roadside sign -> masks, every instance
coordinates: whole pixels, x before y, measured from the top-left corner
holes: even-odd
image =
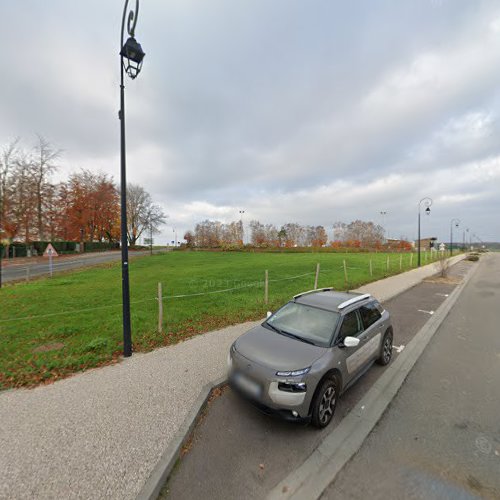
[[[46,257],[53,257],[58,256],[58,254],[52,245],[52,244],[49,243],[46,248],[43,255]]]

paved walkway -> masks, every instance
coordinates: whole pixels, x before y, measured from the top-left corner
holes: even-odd
[[[147,354],[136,354],[119,364],[94,370],[37,389],[5,391],[0,397],[0,498],[109,498],[134,499],[154,468],[163,452],[175,436],[204,385],[225,374],[227,352],[233,340],[257,322],[250,322],[201,335],[174,346],[163,348]],[[382,300],[387,300],[436,272],[436,265],[431,265],[364,286],[359,291],[372,293]]]

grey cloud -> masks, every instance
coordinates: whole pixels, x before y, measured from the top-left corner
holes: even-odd
[[[215,1],[174,0],[142,2],[136,36],[147,52],[143,72],[137,80],[126,82],[127,132],[129,180],[143,184],[166,208],[174,223],[177,211],[188,210],[189,203],[204,202],[195,210],[224,214],[245,203],[263,220],[281,221],[302,218],[305,224],[320,220],[375,216],[383,208],[394,214],[393,226],[411,235],[414,216],[409,200],[429,191],[450,195],[473,193],[479,196],[449,210],[463,208],[478,218],[478,205],[487,213],[499,208],[480,185],[451,187],[436,173],[500,154],[497,143],[499,107],[497,86],[500,70],[496,62],[500,35],[494,25],[500,13],[493,1],[436,0],[395,3],[391,1],[357,3],[289,0]],[[40,131],[65,150],[65,168],[97,168],[118,176],[118,37],[122,3],[89,1],[83,4],[59,1],[28,0],[8,3],[3,12],[5,27],[0,36],[17,50],[2,54],[3,66],[9,68],[0,97],[0,141]],[[327,198],[321,187],[344,181],[347,186],[371,184],[394,173],[403,175],[403,182],[395,190],[389,186],[384,194],[359,195],[346,193],[340,207]],[[470,120],[473,115],[490,117],[482,136]],[[177,219],[186,222],[192,216],[179,212]]]

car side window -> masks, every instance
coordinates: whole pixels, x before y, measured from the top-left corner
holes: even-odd
[[[339,333],[339,339],[342,340],[348,336],[355,336],[359,334],[362,329],[360,324],[359,317],[356,311],[352,311],[344,316],[341,327]]]
[[[362,306],[359,310],[365,330],[381,318],[381,314],[377,307],[375,303],[370,303]]]

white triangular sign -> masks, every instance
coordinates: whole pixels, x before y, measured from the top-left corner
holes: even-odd
[[[49,243],[46,248],[43,255],[47,257],[50,256],[54,257],[57,256],[58,256],[58,254],[52,245],[52,244]]]

